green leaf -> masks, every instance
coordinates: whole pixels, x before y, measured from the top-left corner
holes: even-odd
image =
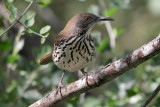
[[[0,51],[5,51],[10,50],[12,46],[11,42],[7,41],[0,41]]]
[[[8,11],[14,16],[18,15],[17,14],[17,8],[12,5],[13,6],[9,6],[7,0],[2,0],[4,5],[5,5],[5,7],[7,10]]]
[[[14,101],[17,94],[17,82],[14,80],[12,80],[9,86],[6,91],[7,91],[7,98],[8,96],[7,101],[8,103],[13,101],[13,99]]]
[[[48,37],[49,35],[49,33],[47,33],[44,35]]]
[[[25,0],[26,2],[30,2],[34,0]]]
[[[45,3],[41,1],[37,3],[39,4],[38,5],[44,6],[45,4]]]
[[[13,0],[8,0],[9,3],[13,3],[15,1]]]
[[[22,33],[31,33],[33,32],[29,29],[25,30],[23,30]]]
[[[132,88],[127,90],[127,95],[130,97],[135,95],[139,93],[139,88],[135,86],[135,87]]]
[[[3,4],[4,4],[6,9],[9,10],[9,8],[7,0],[2,0]]]
[[[6,30],[2,27],[0,27],[0,35]],[[1,38],[1,40],[2,40],[2,39]],[[0,41],[0,43],[1,43],[1,42]]]
[[[68,104],[67,102],[66,107],[74,107],[73,104],[69,103]]]
[[[34,11],[30,10],[27,10],[29,11],[25,14],[24,18],[25,16],[25,19],[32,19],[30,18],[35,17],[36,13]]]
[[[77,97],[74,97],[70,99],[70,101],[74,101],[73,102],[77,100]]]
[[[108,9],[109,10],[105,13],[106,14],[104,15],[109,17],[117,11],[117,7],[115,7]]]
[[[26,20],[25,21],[25,25],[29,27],[30,27],[34,24],[35,20],[34,21],[34,16],[32,16],[32,17]]]
[[[9,21],[13,22],[14,21],[17,19],[13,16],[9,16]]]
[[[102,43],[98,48],[99,51],[103,51],[109,42],[109,38],[107,36],[103,41]]]
[[[48,32],[51,28],[52,27],[48,25],[46,26],[42,28],[41,27],[40,34],[44,34]]]
[[[118,28],[117,34],[118,36],[122,34],[123,32],[124,34],[125,29],[121,28],[119,30]]]
[[[17,8],[13,6],[10,6],[9,9],[9,11],[15,18],[17,14]]]
[[[17,87],[16,87],[9,93],[7,93],[8,97],[7,101],[8,99],[8,103],[12,102],[16,99],[17,95]]]
[[[37,4],[42,7],[46,7],[48,5],[53,1],[51,0],[42,0],[37,3]]]
[[[12,80],[10,85],[7,89],[6,91],[9,93],[15,88],[17,87],[17,84],[15,80]]]
[[[117,103],[118,103],[118,100],[117,99],[111,100],[108,99],[106,102],[106,105],[109,105],[109,107],[111,106],[112,107]]]
[[[97,106],[101,105],[101,99],[100,99],[93,97],[87,97],[85,100],[84,107],[99,107]],[[92,103],[91,104],[91,102],[92,102]]]
[[[8,62],[11,63],[12,63],[19,59],[21,57],[18,55],[10,55],[8,58]]]
[[[25,16],[24,18],[24,22],[26,26],[31,27],[35,22],[35,18],[34,20],[35,16],[35,12],[33,11],[28,11]]]
[[[113,31],[116,37],[116,38],[120,36],[125,30],[123,28],[117,29],[118,28],[113,28]]]
[[[45,42],[46,38],[42,37],[41,40],[41,44],[43,44]]]

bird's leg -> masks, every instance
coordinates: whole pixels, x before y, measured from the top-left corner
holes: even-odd
[[[59,83],[58,87],[56,91],[56,93],[57,95],[59,90],[61,94],[61,89],[63,86],[62,82],[64,77],[65,71],[65,69],[62,74],[62,76]]]
[[[86,75],[88,73],[84,71],[84,69],[79,70],[81,71],[83,75]]]

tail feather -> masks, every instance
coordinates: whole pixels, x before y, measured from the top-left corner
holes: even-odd
[[[54,53],[50,53],[46,55],[42,58],[41,59],[39,63],[39,64],[44,65],[48,64],[48,63],[53,61],[52,58],[52,54]]]

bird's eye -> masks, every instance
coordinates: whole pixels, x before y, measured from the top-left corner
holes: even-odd
[[[90,20],[90,17],[86,17],[85,20],[88,21]]]

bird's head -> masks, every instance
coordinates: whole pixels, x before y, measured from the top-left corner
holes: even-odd
[[[76,18],[75,22],[76,21],[77,28],[78,27],[84,30],[87,29],[88,29],[93,26],[96,22],[103,21],[113,21],[113,19],[109,17],[103,17],[95,15],[91,13],[80,13],[82,14],[78,14],[73,17],[74,18]]]
[[[81,14],[77,14],[70,19],[65,27],[60,33],[61,36],[70,37],[71,35],[75,35],[76,34],[80,32],[78,31],[85,31],[83,30],[87,31],[90,31],[90,29],[96,22],[105,21],[111,21],[115,20],[109,17],[104,17],[95,15],[91,13],[79,13]]]
[[[73,28],[78,28],[82,30],[84,30],[88,29],[93,26],[96,22],[105,21],[111,21],[115,20],[109,17],[104,17],[95,15],[91,13],[79,13],[81,14],[77,14],[71,18],[69,22],[67,23],[66,28],[70,28],[68,27]]]

